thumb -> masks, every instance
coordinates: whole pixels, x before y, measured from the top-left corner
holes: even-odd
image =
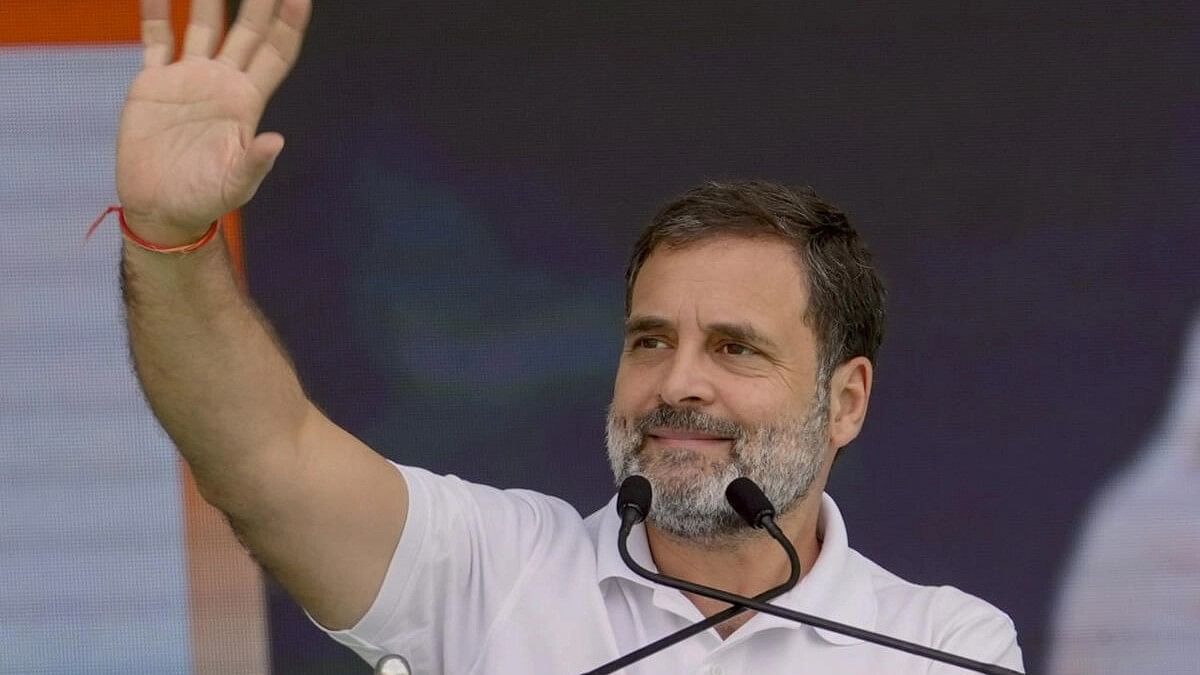
[[[237,188],[240,198],[240,206],[252,198],[267,175],[273,167],[284,146],[284,139],[282,135],[274,132],[266,132],[255,137],[247,147],[240,163],[235,167],[232,182]]]

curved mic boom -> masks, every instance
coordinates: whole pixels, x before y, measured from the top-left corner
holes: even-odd
[[[815,616],[772,605],[757,599],[753,599],[652,572],[638,564],[629,553],[627,540],[633,525],[645,518],[649,511],[650,495],[644,494],[645,501],[634,503],[635,490],[649,492],[649,481],[638,475],[637,487],[630,487],[630,502],[622,511],[622,525],[618,543],[618,550],[622,559],[631,570],[646,579],[674,588],[731,604],[737,607],[751,609],[912,654],[989,675],[1025,675],[1018,671],[952,654],[918,644]],[[789,548],[789,559],[793,560],[793,576],[799,577],[798,562],[790,543],[773,521],[774,508],[769,506],[770,513],[765,513],[757,498],[741,491],[745,487],[738,487],[738,500],[746,500],[734,507],[744,519],[755,518],[761,526],[783,543],[787,541],[785,548]],[[639,517],[638,508],[643,503],[647,508]],[[591,673],[610,673],[614,670],[600,669]],[[630,477],[622,485],[622,490],[634,477]],[[748,507],[744,514],[740,509],[743,505]],[[679,632],[694,630],[694,626]],[[752,487],[761,494],[757,486]],[[628,516],[629,525],[624,524]]]
[[[765,602],[786,593],[795,586],[801,576],[801,566],[794,547],[773,522],[774,508],[757,485],[748,479],[738,478],[727,487],[726,496],[737,513],[752,527],[764,527],[786,549],[791,565],[789,577],[784,583],[755,596],[754,600]],[[728,608],[640,648],[585,674],[590,675],[608,675],[717,625],[747,610],[745,606],[734,604]],[[625,542],[633,526],[648,515],[652,497],[650,482],[643,477],[634,475],[623,481],[618,496],[617,505],[623,521],[618,541]],[[630,514],[630,525],[625,526],[626,513]],[[740,503],[752,508],[742,508]]]

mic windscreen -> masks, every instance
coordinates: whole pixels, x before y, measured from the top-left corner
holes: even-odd
[[[727,487],[725,494],[728,501],[735,511],[752,527],[761,527],[761,522],[764,517],[775,515],[774,507],[759,487],[750,479],[744,476],[735,479]]]
[[[648,515],[652,501],[652,489],[649,480],[640,475],[631,475],[624,480],[619,489],[617,503],[618,514],[623,516],[627,507],[632,507],[638,510],[640,516],[639,520],[643,519]]]

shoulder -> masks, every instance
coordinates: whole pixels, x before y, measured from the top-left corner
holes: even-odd
[[[485,520],[514,516],[524,520],[535,519],[577,528],[581,527],[582,519],[574,507],[562,499],[527,489],[504,489],[469,481],[452,474],[440,475],[421,468],[396,464],[396,468],[403,474],[414,499],[425,502],[431,509],[441,510],[443,515],[450,518],[480,518]]]
[[[933,586],[917,584],[904,579],[852,549],[850,554],[855,563],[866,571],[882,609],[886,607],[893,611],[922,612],[942,621],[948,621],[961,616],[991,616],[1008,618],[1000,609],[980,598],[949,585]]]
[[[599,533],[602,527],[610,521],[605,515],[612,510],[612,506],[615,502],[615,496],[603,507],[593,512],[583,520],[583,526],[593,540],[598,539]]]
[[[421,468],[401,465],[395,465],[408,482],[412,507],[432,522],[439,522],[451,528],[456,524],[482,529],[494,535],[510,535],[518,531],[528,537],[536,539],[572,531],[583,534],[583,520],[575,508],[562,499],[527,489],[504,489],[469,481],[454,475],[440,475]]]
[[[942,650],[983,661],[1015,668],[1021,667],[1021,654],[1013,621],[1006,613],[987,601],[949,585],[929,586],[911,583],[851,549],[852,560],[869,578],[877,603],[877,630],[889,634],[909,633],[912,639]]]

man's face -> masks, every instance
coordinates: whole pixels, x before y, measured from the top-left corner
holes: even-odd
[[[618,481],[635,472],[646,476],[655,488],[649,521],[667,532],[691,539],[715,541],[728,538],[744,528],[724,499],[724,489],[732,479],[744,474],[759,484],[781,513],[805,496],[829,455],[828,385],[817,387],[817,340],[802,318],[808,301],[807,285],[792,246],[774,238],[720,237],[676,249],[658,247],[644,263],[633,290],[624,346],[608,421],[608,454]]]

